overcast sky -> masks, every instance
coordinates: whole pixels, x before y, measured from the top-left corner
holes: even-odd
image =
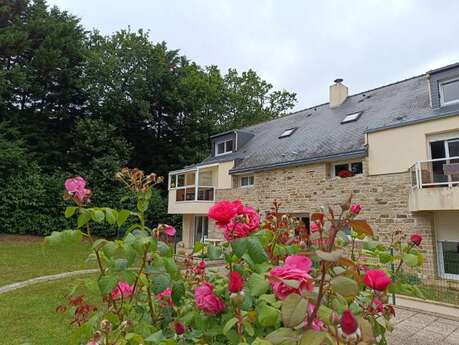
[[[296,110],[328,101],[328,87],[335,78],[342,77],[351,94],[363,91],[425,72],[430,69],[459,61],[459,1],[437,0],[322,0],[318,1],[266,0],[49,0],[49,4],[55,4],[81,18],[84,26],[89,29],[95,28],[106,34],[128,26],[134,29],[143,28],[149,30],[152,41],[166,41],[170,49],[178,49],[189,58],[202,65],[217,65],[224,71],[232,66],[240,71],[252,68],[278,89],[286,89],[297,93],[298,103]]]

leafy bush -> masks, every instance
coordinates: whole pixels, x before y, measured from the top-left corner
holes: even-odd
[[[295,220],[279,212],[277,202],[262,222],[255,210],[238,201],[219,201],[209,211],[209,215],[223,231],[227,242],[219,247],[209,245],[206,251],[210,259],[224,258],[225,266],[215,270],[209,269],[204,261],[195,264],[192,254],[182,262],[176,262],[170,237],[175,235],[175,228],[164,223],[152,228],[146,222],[146,213],[152,200],[152,187],[162,180],[153,174],[147,175],[136,169],[123,169],[117,176],[136,197],[135,210],[98,207],[87,208],[87,197],[90,193],[83,178],[66,180],[66,198],[74,201],[76,206],[66,207],[65,216],[76,218],[77,229],[53,233],[46,240],[51,245],[60,245],[85,238],[92,242],[93,254],[100,270],[98,277],[88,279],[85,285],[98,291],[101,297],[99,306],[89,305],[81,295],[71,294],[67,305],[58,306],[59,311],[69,311],[76,328],[70,343],[92,345],[101,344],[122,345],[133,344],[171,345],[178,344],[327,345],[386,345],[386,331],[391,331],[395,308],[388,303],[388,293],[409,290],[421,297],[421,291],[397,278],[405,265],[414,271],[423,264],[424,258],[419,247],[423,237],[414,234],[408,239],[399,231],[395,231],[388,246],[378,242],[367,222],[357,218],[362,207],[349,199],[340,205],[340,211],[329,208],[328,212],[311,214],[311,229],[298,228]],[[123,226],[127,221],[132,221],[122,240],[112,241],[92,238],[93,224]],[[383,269],[388,265],[397,267],[391,274]],[[357,238],[363,242],[362,246],[355,246]]]

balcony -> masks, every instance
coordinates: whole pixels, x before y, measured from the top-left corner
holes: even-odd
[[[184,170],[169,173],[169,195],[168,212],[172,214],[206,214],[209,208],[213,203],[215,199],[215,192],[218,175],[218,166],[208,166],[204,167],[200,167]]]
[[[411,189],[409,197],[409,207],[410,211],[428,211],[451,210],[459,210],[459,157],[454,157],[435,159],[424,161],[417,161],[409,170],[411,178]]]

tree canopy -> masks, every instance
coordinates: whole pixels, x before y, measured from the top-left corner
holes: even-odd
[[[56,7],[49,7],[44,0],[7,0],[0,3],[0,127],[11,134],[1,136],[0,159],[10,162],[15,155],[27,156],[27,162],[36,164],[34,170],[46,174],[87,174],[88,179],[112,176],[118,167],[127,165],[163,175],[169,171],[203,159],[209,154],[209,135],[234,128],[239,128],[283,116],[296,102],[296,94],[283,90],[276,90],[253,70],[239,72],[233,68],[223,73],[217,66],[201,66],[187,58],[178,50],[169,48],[165,42],[155,43],[146,31],[123,29],[108,35],[86,30],[77,17]],[[0,173],[6,178],[7,165],[3,164]]]

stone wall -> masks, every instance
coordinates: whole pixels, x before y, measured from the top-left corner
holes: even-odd
[[[411,186],[409,172],[396,174],[368,176],[368,163],[364,161],[364,174],[348,178],[330,177],[330,164],[322,163],[265,171],[255,173],[255,185],[251,187],[238,187],[230,189],[218,190],[216,194],[217,200],[228,199],[240,199],[244,202],[262,211],[268,211],[274,198],[281,203],[281,211],[288,213],[308,213],[317,212],[321,206],[332,206],[339,212],[339,204],[343,201],[352,193],[354,202],[362,205],[363,209],[359,217],[367,220],[377,234],[384,240],[395,229],[400,229],[409,234],[414,232],[422,234],[424,238],[422,246],[426,255],[426,261],[423,271],[424,279],[433,279],[436,275],[434,255],[433,220],[432,214],[428,212],[411,213],[408,209],[408,199]],[[209,236],[216,237],[220,235],[218,229],[216,233],[212,232]]]

